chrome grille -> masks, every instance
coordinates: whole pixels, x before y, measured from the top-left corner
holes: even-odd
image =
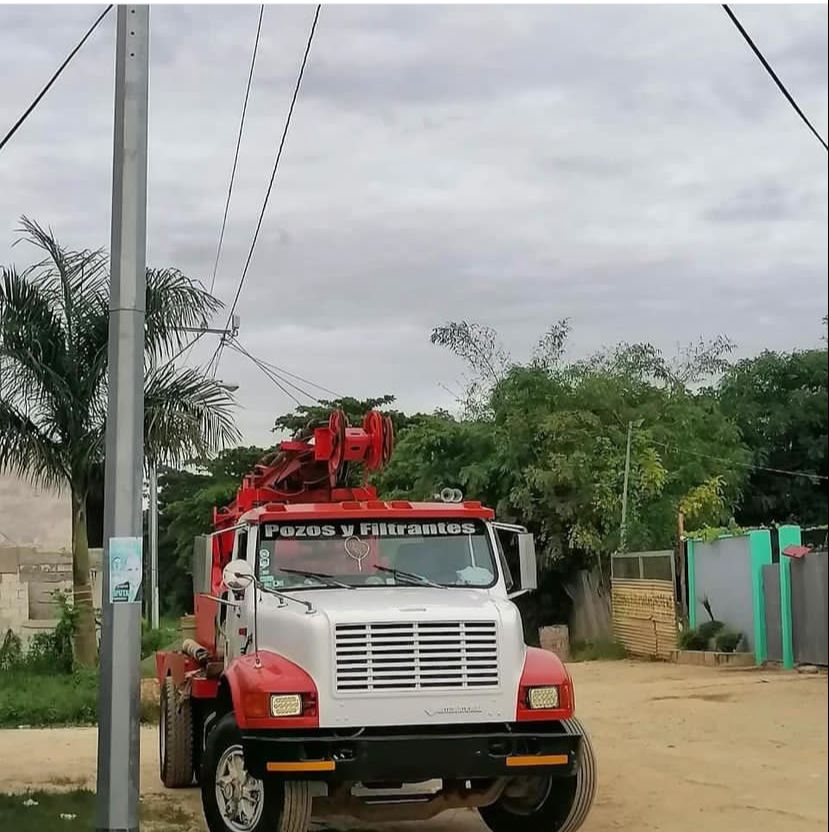
[[[499,680],[496,623],[491,621],[429,622],[337,624],[335,630],[336,674],[336,690],[341,693],[373,691],[482,688],[497,687]]]

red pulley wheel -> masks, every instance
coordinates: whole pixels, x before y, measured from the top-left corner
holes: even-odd
[[[383,417],[383,434],[382,457],[382,464],[387,465],[392,457],[394,446],[394,427],[393,422],[390,416],[387,415]]]
[[[366,450],[365,463],[366,467],[370,470],[375,470],[379,468],[382,462],[383,458],[384,418],[381,414],[376,411],[372,410],[365,415],[362,427],[368,437],[369,442]]]
[[[332,484],[335,484],[338,473],[342,465],[345,448],[345,441],[347,422],[347,418],[342,410],[335,410],[330,415],[328,427],[331,434],[331,450],[328,462],[328,469]]]

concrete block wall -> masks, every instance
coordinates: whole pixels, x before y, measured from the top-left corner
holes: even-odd
[[[28,585],[20,581],[19,577],[16,573],[0,572],[0,638],[10,629],[19,635],[23,626],[29,619],[29,604]]]
[[[46,551],[59,551],[71,548],[71,506],[68,491],[56,491],[37,488],[26,480],[9,473],[0,473],[0,546],[14,546],[34,547]]]
[[[69,551],[43,551],[31,546],[0,546],[0,640],[9,629],[19,636],[25,647],[35,633],[52,630],[57,622],[59,611],[52,594],[57,591],[72,593],[72,557]]]

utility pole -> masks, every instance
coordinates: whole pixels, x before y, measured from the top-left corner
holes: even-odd
[[[620,534],[620,543],[619,548],[620,552],[626,552],[626,524],[627,512],[628,492],[630,468],[631,454],[631,447],[633,422],[629,421],[628,426],[625,465],[622,504]]]
[[[109,381],[106,441],[103,581],[100,668],[96,828],[101,832],[137,832],[139,791],[139,732],[140,586],[142,572],[142,507],[144,348],[145,305],[149,6],[117,6],[110,305],[108,355]]]

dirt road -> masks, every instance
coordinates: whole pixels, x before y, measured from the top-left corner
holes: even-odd
[[[827,677],[752,670],[725,670],[627,662],[573,664],[580,716],[592,732],[600,767],[598,800],[583,832],[626,830],[633,832],[816,832],[827,829]],[[0,731],[0,792],[51,786],[94,786],[96,733],[94,729]],[[157,778],[155,730],[142,730],[142,788],[149,801],[165,800]],[[483,827],[472,812],[459,811],[419,826],[425,832],[480,832]],[[199,799],[196,790],[168,794],[167,800],[186,803],[198,817]]]

